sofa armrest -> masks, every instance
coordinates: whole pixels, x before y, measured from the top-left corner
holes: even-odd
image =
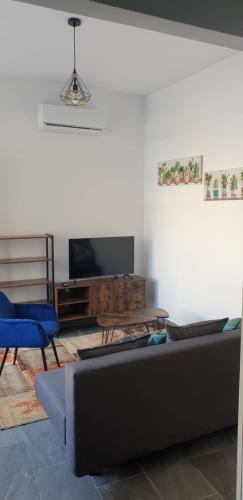
[[[16,316],[17,318],[24,319],[30,319],[38,321],[57,321],[57,315],[55,310],[53,306],[49,304],[17,304],[19,303],[15,304],[14,305]]]
[[[171,321],[172,320],[166,319],[164,321],[165,327],[166,325],[173,326],[180,326],[176,323]]]
[[[32,348],[39,347],[46,347],[50,343],[48,338],[45,332],[40,323],[33,320],[25,319],[21,320],[17,319],[0,319],[0,347],[2,348],[7,347],[11,348],[20,347],[28,347]]]

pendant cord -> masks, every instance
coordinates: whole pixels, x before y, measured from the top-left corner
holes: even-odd
[[[75,25],[74,27],[74,69],[76,72],[76,42],[75,29]]]

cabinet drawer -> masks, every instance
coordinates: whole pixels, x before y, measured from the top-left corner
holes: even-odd
[[[98,285],[94,285],[92,286],[91,297],[91,312],[93,316],[96,316],[101,313],[109,312],[113,312],[114,310],[114,305],[112,285],[110,284],[102,284]]]
[[[145,308],[145,286],[144,281],[134,281],[130,280],[118,284],[114,284],[114,312],[120,312],[124,310],[130,309]]]

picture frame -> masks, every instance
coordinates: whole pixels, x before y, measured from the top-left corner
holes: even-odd
[[[203,174],[203,154],[194,156],[172,160],[163,161],[158,163],[158,168],[157,173],[159,186],[184,185],[190,185],[202,184]]]

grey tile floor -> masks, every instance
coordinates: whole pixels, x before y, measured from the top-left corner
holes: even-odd
[[[47,420],[0,432],[0,500],[182,500],[235,500],[236,462],[236,428],[227,429],[176,447],[110,469],[99,475],[77,478],[69,471],[65,461],[65,448],[59,442],[51,423]]]

